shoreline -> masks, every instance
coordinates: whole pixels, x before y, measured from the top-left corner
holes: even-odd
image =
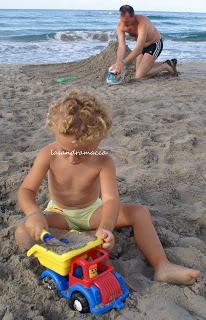
[[[61,76],[65,76],[68,72],[72,72],[75,77],[75,67],[80,68],[84,66],[89,66],[92,70],[95,73],[99,72],[105,76],[110,66],[115,60],[118,43],[115,41],[111,41],[104,49],[97,54],[92,55],[84,59],[71,61],[69,62],[32,64],[4,64],[0,63],[1,68],[18,69],[24,70],[32,68],[33,69],[54,69],[51,71],[55,72],[55,70],[61,72]],[[178,61],[177,69],[180,73],[180,77],[186,75],[187,79],[190,75],[192,79],[195,76],[199,76],[202,78],[206,78],[205,73],[206,60],[186,60],[184,61],[180,60],[176,57]],[[127,69],[130,74],[130,78],[134,76],[135,69],[133,61],[131,64],[127,66]],[[149,81],[155,79],[161,79],[163,75],[159,75],[159,76],[140,81]],[[161,55],[157,60],[157,62],[161,62],[165,60]],[[129,47],[127,46],[126,52],[130,51]],[[101,81],[104,82],[104,76]],[[99,78],[98,75],[96,78]],[[85,70],[86,72],[89,70]],[[94,75],[95,80],[95,74]],[[170,76],[167,77],[170,78]]]
[[[74,69],[77,65],[88,64],[92,61],[91,60],[102,54],[98,54],[89,58],[78,61],[75,61],[67,63],[43,64],[0,64],[2,71],[13,71],[17,72],[19,70],[37,70],[41,71],[46,70],[44,71],[50,70],[55,76],[55,71],[60,73],[56,73],[56,79],[54,76],[53,80],[58,79],[58,77],[62,77],[67,76],[70,71],[72,76],[76,76],[76,72]],[[197,79],[204,79],[206,78],[205,74],[206,70],[206,62],[196,61],[190,62],[178,62],[177,69],[179,73],[177,79],[182,80]],[[165,77],[171,80],[174,77],[171,77],[165,73],[158,76],[138,81],[147,83],[155,79],[160,80]],[[128,68],[129,72],[132,79],[134,74],[134,70],[132,66]],[[106,66],[105,69],[101,69],[101,74],[104,74],[106,76],[108,69]],[[43,75],[39,80],[46,80],[47,76]],[[78,80],[82,80],[77,78],[77,81],[71,81],[70,83],[78,83]],[[102,85],[107,85],[104,82],[104,78],[102,78]],[[97,80],[99,77],[97,74]],[[66,83],[69,84],[69,82]],[[131,72],[132,69],[132,74]]]
[[[27,64],[14,63],[16,64],[8,63],[0,63],[0,66],[3,67],[26,67],[30,66],[32,67],[57,66],[68,66],[88,61],[88,60],[91,61],[91,59],[95,58],[103,53],[108,50],[108,48],[116,46],[116,42],[113,42],[113,41],[101,51],[97,54],[92,55],[84,59],[71,61],[67,62],[53,63],[43,63],[37,64],[33,63]],[[198,66],[202,64],[206,64],[206,59],[202,60],[195,60],[197,59],[191,60],[178,60],[178,58],[176,57],[178,61],[178,65],[183,65],[187,66],[191,64]],[[162,62],[163,59],[160,54],[160,56],[157,60],[157,62]],[[130,67],[130,65],[127,66]]]

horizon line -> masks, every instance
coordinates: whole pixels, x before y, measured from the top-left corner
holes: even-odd
[[[0,10],[60,10],[58,11],[62,10],[81,11],[120,11],[117,9],[80,9],[62,8],[0,8]],[[157,12],[174,13],[198,13],[205,14],[206,12],[198,11],[176,11],[154,10],[134,10],[137,12]]]

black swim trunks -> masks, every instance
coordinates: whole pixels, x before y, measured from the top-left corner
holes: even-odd
[[[163,47],[163,40],[161,39],[158,41],[153,43],[147,47],[144,48],[142,52],[143,56],[146,52],[147,53],[155,57],[156,58],[161,54]]]

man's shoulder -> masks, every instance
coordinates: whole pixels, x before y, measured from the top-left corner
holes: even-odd
[[[136,19],[139,24],[144,23],[149,21],[149,19],[144,15],[135,15]]]
[[[124,32],[123,29],[123,25],[121,21],[119,21],[117,25],[117,29],[116,27],[117,31]]]

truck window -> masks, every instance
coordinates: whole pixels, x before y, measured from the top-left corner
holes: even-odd
[[[73,276],[80,279],[83,279],[83,272],[82,267],[78,265],[74,265],[73,272]]]

